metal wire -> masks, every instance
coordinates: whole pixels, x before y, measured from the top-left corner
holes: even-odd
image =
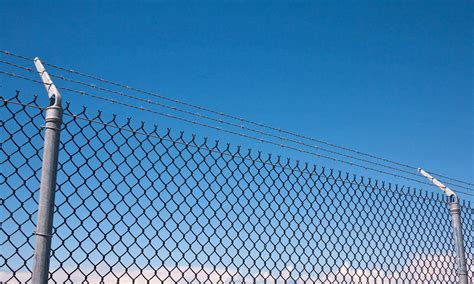
[[[278,139],[284,141],[290,142],[321,151],[351,159],[382,167],[401,172],[414,176],[419,177],[419,174],[401,169],[379,163],[338,152],[318,146],[305,143],[304,142],[269,133],[253,128],[218,119],[197,113],[195,113],[176,107],[163,104],[147,99],[145,99],[124,93],[111,90],[64,77],[52,74],[49,74],[53,77],[65,81],[80,84],[95,89],[101,90],[110,93],[129,98],[142,102],[161,107],[196,117],[206,119],[215,122],[235,127],[261,135]]]
[[[118,104],[123,106],[148,112],[158,115],[197,125],[230,134],[239,136],[256,141],[292,150],[302,153],[344,164],[392,176],[394,177],[412,181],[422,184],[432,186],[432,184],[412,178],[404,176],[399,174],[386,171],[344,160],[320,154],[303,149],[271,141],[254,136],[241,133],[215,126],[165,113],[126,103],[112,99],[107,98],[94,94],[65,87],[59,87],[58,89],[67,91],[113,103]],[[9,76],[18,78],[39,84],[43,84],[42,82],[13,73],[0,70],[0,74],[4,74]],[[460,185],[456,185],[457,187],[471,190],[471,188],[465,187]]]
[[[144,125],[100,112],[92,114],[85,108],[78,112],[66,104],[59,157],[58,180],[49,283],[350,283],[453,283],[457,282],[455,253],[447,198],[440,194],[400,188],[378,181],[356,177],[258,154],[224,145],[155,128],[151,130]],[[5,217],[0,230],[2,245],[0,281],[8,283],[29,283],[33,251],[32,244],[41,157],[43,139],[40,125],[44,123],[44,109],[35,100],[26,102],[17,94],[0,105],[2,146],[0,150],[2,201],[1,214]],[[463,202],[462,213],[470,280],[474,277],[472,267],[474,257],[473,210],[470,203]]]
[[[188,119],[165,113],[133,105],[112,99],[89,93],[65,87],[58,87],[58,89],[98,99],[131,108],[152,113],[161,116],[204,127],[230,134],[271,145],[292,150],[313,156],[356,167],[380,173],[426,185],[433,186],[430,183],[387,171],[377,169],[363,165],[348,161],[320,154],[303,149],[275,142],[250,135],[233,131],[219,127]],[[27,78],[10,72],[0,71],[0,74],[4,74],[10,76],[30,81],[36,83],[43,84],[40,81]],[[459,188],[472,189],[470,188],[458,185]]]
[[[416,171],[418,167],[412,166],[374,155],[366,153],[343,146],[318,139],[306,136],[279,128],[277,128],[260,123],[248,120],[244,118],[238,117],[228,114],[185,102],[167,97],[159,94],[143,90],[118,83],[85,73],[48,63],[45,63],[45,65],[64,71],[99,81],[108,84],[127,89],[145,94],[176,103],[211,113],[225,117],[237,120],[257,126],[286,134],[314,142],[322,144],[357,154],[379,160],[389,163],[407,168]],[[472,186],[474,186],[474,183],[467,182],[444,175],[433,172],[437,176],[453,181]],[[31,61],[31,59],[27,57],[11,53],[11,52],[0,50],[1,53],[21,59]]]
[[[408,174],[412,176],[419,177],[419,174],[394,167],[371,161],[366,159],[360,158],[335,151],[318,146],[312,145],[292,139],[269,133],[256,129],[218,119],[197,113],[195,113],[175,107],[155,102],[151,100],[138,97],[125,93],[116,91],[90,84],[65,77],[60,75],[50,74],[50,76],[64,81],[78,84],[117,95],[129,98],[175,111],[196,117],[205,119],[249,131],[262,135],[297,144],[307,147],[322,151],[336,155],[359,161],[393,170]],[[2,63],[26,70],[32,72],[36,72],[29,68],[0,60],[0,63]],[[451,185],[462,187],[456,184]]]
[[[85,117],[78,114],[65,113],[64,115],[70,117],[75,120],[82,120],[92,124],[98,124],[105,127],[114,128],[121,131],[158,139],[187,147],[195,148],[199,150],[205,150],[217,154],[227,156],[231,158],[239,158],[243,160],[260,163],[273,167],[291,171],[295,173],[307,174],[311,176],[318,175],[316,169],[316,165],[310,166],[306,161],[305,164],[304,171],[297,167],[283,166],[281,164],[271,162],[272,158],[272,154],[268,154],[268,160],[256,160],[248,156],[237,156],[229,152],[224,152],[220,151],[215,148],[210,148],[205,145],[200,146],[194,145],[184,142],[173,140],[162,135],[157,134],[157,126],[155,125],[155,130],[151,133],[130,128],[118,126],[117,125],[96,120]],[[413,189],[408,188],[408,191],[394,192],[397,194],[420,198],[430,200],[433,200],[428,197],[428,192],[413,188]],[[41,110],[45,110],[46,109],[35,104],[18,102],[5,99],[0,96],[0,99],[6,104],[20,105],[24,107],[33,108]],[[335,182],[340,182],[346,185],[350,185],[352,183],[345,181],[349,179],[349,173],[346,173],[346,178],[342,180],[342,173],[339,171],[338,177],[327,176],[326,178]],[[369,178],[367,183],[364,182],[364,177],[361,177],[360,182],[366,187],[370,189],[377,189],[372,184],[373,181],[377,185],[379,182],[377,179]],[[460,193],[470,196],[474,196],[473,194],[463,191],[457,191]],[[402,187],[395,185],[396,190],[397,189],[403,190],[404,186]],[[356,175],[353,175],[353,180],[357,180]],[[242,147],[239,146],[237,148],[239,152]],[[281,161],[281,156],[278,156],[278,161]],[[381,182],[382,186],[386,186],[384,182]],[[445,201],[440,201],[444,204],[448,203]],[[392,188],[391,184],[389,184],[389,188]],[[196,135],[193,134],[193,140]],[[208,137],[203,139],[207,141]],[[218,139],[215,143],[219,143]],[[326,167],[322,167],[324,171]],[[384,188],[380,188],[381,190],[385,190]],[[410,191],[413,190],[414,195]],[[432,196],[435,193],[431,192]],[[102,112],[98,111],[100,115]],[[426,195],[422,195],[423,192]]]

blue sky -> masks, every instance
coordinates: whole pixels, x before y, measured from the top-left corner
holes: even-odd
[[[256,2],[131,3],[115,1],[58,3],[25,1],[21,2],[5,1],[0,4],[0,48],[28,56],[38,56],[48,62],[82,71],[186,101],[363,151],[470,181],[474,180],[474,138],[472,2],[387,2]],[[269,237],[295,233],[292,238],[284,238],[279,245],[298,239],[306,249],[311,249],[311,240],[307,246],[299,234],[311,233],[323,248],[311,251],[317,255],[339,254],[317,262],[328,267],[348,265],[371,270],[373,264],[396,265],[401,269],[421,255],[434,256],[449,253],[451,248],[448,210],[440,201],[409,196],[399,198],[397,191],[373,192],[354,184],[345,193],[329,183],[314,191],[317,186],[310,182],[299,190],[292,190],[295,177],[290,175],[285,186],[275,187],[262,184],[259,174],[251,183],[240,177],[235,165],[222,158],[217,163],[212,157],[187,154],[180,155],[180,166],[191,155],[211,162],[200,164],[221,173],[215,177],[210,169],[204,170],[210,181],[195,181],[201,174],[192,161],[182,172],[167,165],[181,147],[155,147],[155,153],[149,149],[157,145],[128,133],[115,139],[144,147],[136,151],[112,142],[103,143],[109,131],[96,132],[94,126],[83,127],[82,135],[68,116],[68,125],[61,136],[69,148],[60,154],[59,189],[56,198],[59,213],[55,217],[55,228],[53,268],[64,262],[67,270],[79,274],[96,265],[105,254],[109,266],[125,248],[138,256],[135,263],[145,269],[144,262],[151,259],[155,270],[164,258],[175,266],[181,264],[173,258],[187,236],[198,239],[214,231],[209,241],[228,245],[236,227],[244,238],[251,235],[270,246]],[[36,128],[38,118],[18,133],[15,141],[8,140],[4,145],[11,164],[25,162],[24,153],[34,153],[28,163],[36,166],[17,171],[8,166],[6,213],[3,229],[15,244],[23,243],[21,250],[5,247],[11,271],[18,267],[26,268],[23,258],[31,265],[32,247],[27,245],[36,220],[33,194],[38,182],[40,159],[33,146],[41,145],[40,136],[36,135],[29,145],[20,147],[14,143],[27,141],[24,135]],[[191,133],[258,150],[390,181],[388,177],[184,123],[63,92],[73,110],[80,111],[82,105],[87,105],[90,113],[101,109],[105,117],[117,112],[120,122],[130,115],[137,125],[140,120],[159,125],[161,134],[170,126],[176,138],[183,129],[188,138]],[[15,89],[23,90],[22,100],[37,93],[45,106],[47,101],[44,87],[0,76],[0,95],[11,98]],[[237,244],[248,262],[256,254],[255,266],[265,262],[282,270],[269,256]],[[216,248],[194,242],[200,252],[188,251],[189,257],[198,259]],[[280,257],[283,262],[291,255],[294,266],[314,263],[303,258],[294,258],[299,252],[289,252]],[[278,170],[262,170],[270,184],[280,184]],[[371,259],[359,260],[355,250],[370,251]],[[136,154],[127,158],[128,167],[115,168],[128,152]],[[34,77],[30,74],[1,65],[0,69]],[[233,254],[220,247],[223,262]],[[189,223],[208,222],[206,226],[187,228]],[[327,242],[332,235],[341,238],[337,245]],[[87,258],[87,263],[77,272],[75,264]],[[153,240],[146,247],[150,257],[137,246]],[[312,230],[297,218],[311,219]],[[149,231],[138,236],[142,221]],[[134,256],[124,255],[121,264],[127,264]],[[246,172],[247,176],[258,170],[252,165]],[[55,81],[59,87],[70,86],[67,82]],[[357,245],[364,234],[369,242]],[[250,226],[248,234],[238,226]],[[284,213],[292,216],[292,222],[285,220]],[[9,119],[8,126],[16,126],[16,121]],[[340,244],[351,246],[351,250],[340,248]],[[225,218],[224,226],[213,227]],[[283,222],[276,228],[271,224],[275,221]],[[300,249],[294,243],[286,249]],[[280,250],[267,247],[265,253]],[[184,195],[192,203],[184,205]],[[172,233],[179,241],[168,239]],[[404,185],[419,186],[402,180]],[[235,205],[239,197],[244,205]],[[298,181],[308,181],[303,174]],[[372,258],[382,255],[382,262]],[[178,171],[182,176],[172,177]]]
[[[83,71],[183,100],[343,145],[470,181],[474,180],[473,158],[474,109],[472,84],[473,72],[472,2],[460,1],[454,5],[448,2],[374,2],[308,3],[262,2],[154,3],[150,2],[132,5],[124,1],[58,3],[25,1],[21,2],[5,1],[0,6],[0,48],[22,54],[40,57],[49,62]],[[77,107],[84,105],[105,110],[163,126],[262,150],[383,179],[385,177],[279,149],[144,113],[139,113],[70,94],[62,94]],[[20,89],[24,92],[44,94],[43,88],[1,77],[2,93]]]

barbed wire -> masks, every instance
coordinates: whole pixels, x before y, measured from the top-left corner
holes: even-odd
[[[228,150],[224,151],[220,150],[216,147],[203,146],[207,144],[200,145],[183,142],[172,138],[166,135],[153,134],[155,130],[151,133],[134,129],[130,127],[125,127],[95,119],[92,119],[81,115],[65,112],[64,115],[68,116],[75,120],[81,120],[86,122],[116,129],[120,131],[128,132],[134,135],[139,135],[158,139],[186,147],[190,147],[199,150],[203,150],[233,158],[237,158],[251,162],[257,162],[269,166],[303,174],[307,174],[311,176],[316,176],[324,173],[326,167],[322,167],[322,173],[317,173],[315,165],[309,166],[314,170],[308,170],[308,163],[304,163],[307,165],[304,169],[298,167],[299,163],[294,166],[289,166],[289,158],[287,165],[285,165],[278,163],[273,163],[270,159],[253,158],[248,155],[237,155],[236,153],[240,153],[240,146],[237,146],[237,152],[233,154]],[[377,186],[379,180],[368,177],[359,176],[360,180],[359,182],[356,181],[357,177],[354,173],[353,178],[352,178],[357,186],[366,187],[373,190],[377,189],[396,193],[401,196],[405,195],[416,198],[421,198],[425,200],[434,200],[427,196],[415,195],[405,191],[394,191],[387,189],[383,186],[384,182],[382,181],[382,187]],[[353,185],[354,183],[349,180],[349,173],[346,172],[346,176],[345,180],[341,175],[343,173],[339,170],[339,174],[336,178],[331,175],[324,177],[335,182],[340,182],[345,185]],[[0,97],[3,102],[9,104],[14,104],[37,109],[43,111],[47,108],[30,103],[24,103],[17,101],[13,101]],[[430,192],[414,188],[407,188],[415,191],[440,195],[440,193]],[[473,194],[461,190],[457,191],[468,196],[474,196]],[[369,182],[363,182],[366,178]],[[399,188],[404,189],[405,185]],[[399,187],[396,183],[395,188]],[[267,155],[271,157],[273,155],[269,154]],[[373,179],[375,184],[371,183]],[[428,185],[433,185],[429,183],[425,183]],[[442,202],[443,204],[447,204],[447,202]],[[280,155],[278,159],[280,161]]]
[[[243,118],[217,111],[204,107],[192,104],[182,101],[164,96],[160,94],[144,90],[118,83],[95,76],[49,63],[47,62],[42,62],[46,65],[56,69],[68,72],[102,82],[108,84],[127,89],[173,102],[197,109],[209,112],[218,115],[247,123],[264,128],[290,135],[296,137],[322,144],[357,154],[379,160],[407,168],[413,170],[417,170],[418,167],[413,166],[388,159],[356,150],[343,146],[307,136],[294,132],[256,122]],[[468,185],[474,186],[474,183],[463,181],[459,179],[453,178],[443,174],[432,172],[433,174],[446,179]],[[0,49],[0,53],[24,60],[31,61],[32,59],[22,55],[15,54],[11,52]]]
[[[183,105],[237,120],[254,125],[287,134],[296,137],[337,148],[360,155],[365,156],[413,170],[419,168],[384,158],[362,152],[314,138],[309,137],[293,132],[270,126],[260,123],[251,121],[244,118],[238,117],[210,109],[167,97],[159,94],[150,92],[118,83],[95,76],[74,70],[55,65],[47,62],[43,62],[47,66],[102,82],[108,84],[138,92]],[[258,130],[235,124],[219,119],[211,118],[207,116],[199,114],[194,114],[202,118],[209,119],[225,124],[234,126],[278,139],[295,143],[323,151],[372,164],[406,173],[407,174],[417,176],[418,174],[397,168],[360,158],[330,150],[317,146],[307,144],[301,141],[297,141],[292,139],[266,133]],[[113,93],[124,95],[124,93],[111,90],[82,82],[77,80],[69,79],[70,82],[82,84],[94,88]],[[433,172],[433,174],[443,178],[474,187],[474,183],[468,182],[441,174]],[[30,61],[33,59],[20,55],[4,50],[0,50],[1,53],[24,60]],[[137,99],[178,111],[182,111],[175,107],[168,106],[154,102],[146,99],[129,96],[132,98]],[[56,75],[55,77],[67,81],[68,78]],[[8,65],[22,68],[22,66],[17,65],[9,62]],[[32,71],[32,69],[27,67],[23,67],[24,70]],[[190,114],[193,112],[184,111]],[[452,185],[459,186],[455,184],[449,183]]]
[[[118,83],[95,76],[74,70],[55,65],[47,62],[42,62],[46,65],[56,69],[68,72],[102,82],[108,84],[138,92],[183,105],[208,112],[225,117],[240,121],[286,134],[296,137],[311,141],[329,146],[375,159],[417,171],[418,167],[413,166],[377,156],[332,143],[303,135],[290,131],[270,126],[257,122],[256,122],[207,108],[171,98],[155,93],[143,90]],[[433,174],[446,179],[471,186],[474,186],[474,183],[464,181],[434,172],[431,173]],[[4,50],[0,50],[1,53],[21,59],[31,61],[28,57],[12,53]]]
[[[419,178],[419,174],[376,162],[331,150],[323,147],[308,144],[304,142],[269,133],[256,129],[215,118],[181,109],[179,108],[159,103],[151,100],[138,97],[125,93],[112,90],[87,83],[62,76],[49,73],[50,76],[64,81],[79,84],[91,88],[103,91],[117,95],[129,98],[179,112],[196,117],[202,118],[223,124],[253,132],[266,136],[293,143],[318,150],[351,159],[366,163],[411,175]],[[0,63],[5,64],[31,72],[36,72],[31,68],[0,60]],[[456,184],[451,184],[454,186],[460,186]]]
[[[307,136],[294,132],[253,121],[240,117],[235,116],[207,108],[171,98],[155,93],[120,84],[70,69],[68,69],[55,65],[46,62],[45,65],[64,71],[86,77],[116,86],[159,98],[211,113],[243,122],[289,135],[325,145],[343,150],[389,163],[393,164],[413,170],[417,170],[418,167],[402,163],[396,161],[371,154],[329,142]],[[432,172],[434,174],[440,177],[453,181],[469,185],[474,186],[474,183],[464,181],[459,179],[453,178],[443,174]]]
[[[148,112],[165,117],[170,118],[219,131],[230,134],[239,136],[259,142],[292,150],[305,154],[325,159],[355,167],[361,168],[367,170],[415,182],[426,185],[432,186],[432,184],[427,182],[408,177],[395,173],[389,172],[348,161],[320,154],[303,149],[278,143],[246,134],[241,133],[215,126],[195,121],[169,114],[133,105],[112,99],[89,93],[65,87],[57,87],[58,89],[90,97],[117,104],[142,111]],[[29,78],[13,73],[0,70],[0,74],[2,74],[40,84],[44,84],[41,81]],[[458,187],[471,190],[472,188],[461,186]]]

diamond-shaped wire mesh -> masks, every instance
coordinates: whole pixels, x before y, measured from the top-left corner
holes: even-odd
[[[60,148],[50,274],[50,283],[392,283],[452,283],[456,281],[456,265],[451,220],[447,200],[442,196],[396,186],[293,162],[197,138],[150,128],[104,114],[92,115],[85,110],[75,114],[68,104],[65,109]],[[19,95],[4,101],[1,107],[1,221],[0,282],[21,283],[30,281],[43,139],[44,114],[36,99],[27,102]],[[473,279],[473,210],[470,203],[462,203],[462,214],[468,263],[469,277]]]

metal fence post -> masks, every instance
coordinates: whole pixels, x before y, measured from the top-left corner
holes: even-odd
[[[48,74],[39,59],[35,57],[35,65],[47,90],[50,101],[50,105],[46,108],[44,146],[42,165],[38,210],[38,221],[35,234],[36,234],[32,279],[32,284],[46,284],[48,280],[50,256],[51,250],[51,241],[56,183],[60,130],[62,118],[61,96],[51,80]]]
[[[456,256],[458,268],[458,273],[459,283],[464,284],[468,284],[468,278],[466,261],[462,228],[461,220],[460,211],[459,199],[455,192],[446,186],[438,180],[421,168],[417,168],[419,172],[436,186],[442,190],[448,197],[450,201],[450,212],[452,217],[452,221],[454,234],[454,239],[456,251]]]
[[[461,218],[460,211],[461,213],[459,202],[459,198],[456,196],[452,196],[450,204],[450,212],[452,217],[453,231],[454,235],[454,239],[456,250],[458,269],[458,274],[459,280],[461,284],[468,284],[468,275],[466,261],[462,228]]]

